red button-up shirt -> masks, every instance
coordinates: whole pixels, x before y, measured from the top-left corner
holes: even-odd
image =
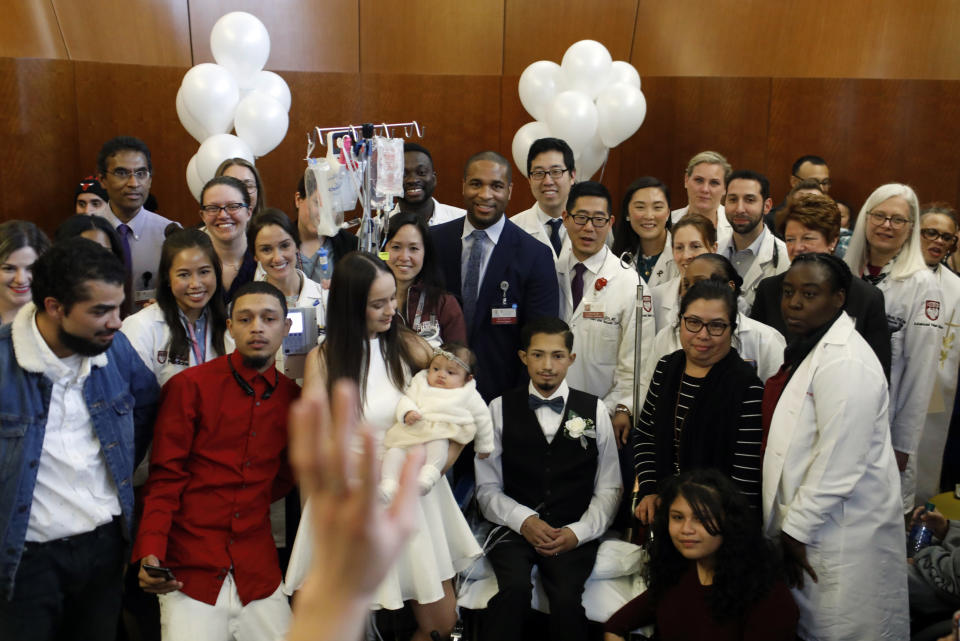
[[[287,457],[287,418],[289,405],[300,394],[298,385],[271,367],[262,374],[244,365],[239,354],[234,353],[188,369],[173,377],[165,386],[155,427],[149,478],[145,487],[143,514],[133,552],[134,562],[152,553],[184,583],[183,592],[194,599],[214,605],[226,575],[232,569],[242,603],[270,596],[282,580],[269,521],[269,503],[285,494],[293,485]],[[230,363],[255,392],[250,396],[233,376]]]

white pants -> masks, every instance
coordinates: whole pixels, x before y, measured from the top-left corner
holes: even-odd
[[[288,631],[291,614],[288,600],[279,587],[268,597],[250,602],[244,606],[238,594],[231,571],[223,582],[215,606],[193,599],[180,591],[173,592],[159,596],[162,640],[167,641],[281,641]]]

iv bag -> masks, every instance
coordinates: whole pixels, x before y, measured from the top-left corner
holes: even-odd
[[[318,236],[332,237],[339,231],[344,219],[344,211],[340,203],[338,192],[343,182],[339,163],[333,165],[325,159],[310,158],[304,174],[304,181],[309,213],[311,220],[316,226]]]

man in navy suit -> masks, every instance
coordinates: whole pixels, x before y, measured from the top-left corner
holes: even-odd
[[[522,384],[524,371],[517,357],[520,346],[520,328],[533,318],[559,315],[559,294],[552,251],[508,220],[504,214],[512,191],[511,167],[507,159],[492,150],[473,155],[467,162],[464,171],[463,189],[466,217],[430,228],[448,290],[462,302],[468,331],[468,342],[478,358],[476,379],[478,391],[487,402]]]

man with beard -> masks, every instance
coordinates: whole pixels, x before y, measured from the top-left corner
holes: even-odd
[[[184,371],[170,379],[164,389],[154,435],[149,477],[144,492],[144,510],[132,557],[141,564],[139,579],[142,589],[160,595],[162,636],[165,640],[238,638],[253,641],[271,641],[285,636],[291,610],[280,588],[281,574],[269,519],[269,503],[284,496],[293,486],[287,459],[287,410],[300,393],[297,384],[276,370],[273,359],[290,327],[284,294],[266,282],[256,281],[242,285],[235,294],[227,326],[237,347],[235,352]]]
[[[764,278],[785,272],[789,268],[790,262],[784,242],[774,236],[763,223],[763,217],[772,207],[768,179],[760,173],[748,170],[740,170],[731,173],[726,180],[725,215],[732,228],[732,236],[718,242],[718,253],[728,258],[743,279],[742,294],[739,303],[741,313],[749,315],[759,282]]]
[[[98,177],[109,198],[108,206],[101,214],[117,229],[126,256],[125,260],[136,309],[155,298],[161,250],[167,227],[175,222],[146,209],[144,204],[149,196],[152,178],[152,165],[150,151],[144,142],[134,137],[122,136],[107,141],[102,147],[97,158]]]
[[[430,152],[424,147],[415,143],[405,142],[404,147],[404,175],[403,182],[404,196],[397,201],[397,206],[390,215],[392,216],[402,212],[412,212],[417,214],[430,226],[446,223],[465,216],[466,210],[439,203],[433,196],[436,187],[437,177]]]
[[[12,324],[0,328],[0,532],[3,538],[0,548],[0,625],[4,638],[23,640],[75,639],[112,641],[116,634],[121,604],[122,571],[133,527],[134,499],[131,479],[135,465],[146,449],[159,391],[155,377],[143,364],[120,330],[120,309],[124,299],[124,267],[112,253],[90,240],[74,237],[51,248],[33,265],[32,300],[20,309]]]

